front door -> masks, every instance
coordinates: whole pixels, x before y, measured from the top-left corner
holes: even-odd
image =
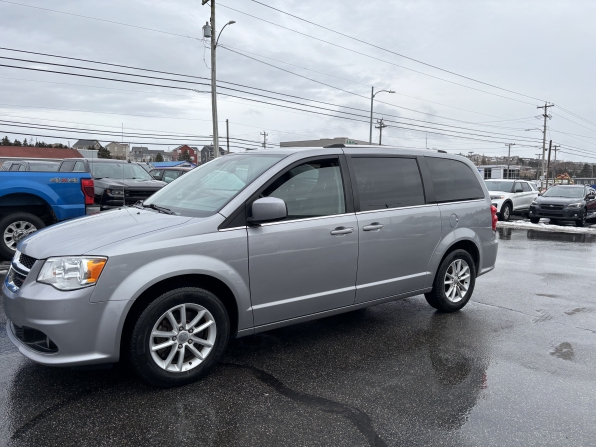
[[[257,326],[351,305],[354,303],[358,247],[357,220],[350,207],[346,207],[346,197],[339,156],[309,161],[290,167],[261,193],[259,197],[275,197],[283,199],[287,204],[288,217],[283,221],[248,228],[249,262],[251,297],[255,326]]]
[[[441,236],[441,215],[437,204],[426,204],[425,196],[417,158],[391,157],[352,156],[351,164],[355,179],[355,188],[354,195],[357,201],[357,214],[359,233],[359,249],[356,300],[359,303],[419,290],[424,288],[429,274],[428,264]]]

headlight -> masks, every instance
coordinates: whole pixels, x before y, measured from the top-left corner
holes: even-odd
[[[97,281],[107,261],[106,257],[57,257],[47,259],[44,264],[38,276],[37,281],[51,285],[60,290],[73,290],[94,285]]]
[[[505,198],[505,196],[503,195],[492,195],[489,197],[493,200],[500,200]]]
[[[579,202],[580,203],[573,203],[566,206],[574,208],[579,208],[583,206],[583,203]]]
[[[117,196],[122,196],[123,194],[123,190],[119,189],[109,189],[105,191],[108,192],[106,193],[112,195]]]

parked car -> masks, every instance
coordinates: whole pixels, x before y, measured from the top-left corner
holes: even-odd
[[[535,224],[539,222],[541,218],[549,218],[551,223],[557,223],[561,221],[574,221],[577,227],[583,227],[586,223],[587,219],[596,217],[596,190],[590,186],[586,185],[557,185],[551,187],[533,201],[530,208],[530,221]]]
[[[167,184],[153,179],[140,163],[106,159],[65,159],[59,168],[59,172],[75,172],[82,171],[91,173],[95,181],[95,202],[104,210],[131,205],[144,200]]]
[[[53,171],[57,171],[59,166],[60,166],[60,162],[56,161],[34,160],[20,160],[18,161],[5,161],[0,168],[0,171],[37,171],[42,172]]]
[[[178,167],[169,167],[165,168],[155,168],[149,171],[150,175],[156,180],[163,181],[167,183],[170,183],[177,178],[192,170],[192,168]]]
[[[424,293],[431,307],[449,313],[463,308],[471,298],[477,277],[494,269],[497,254],[496,211],[476,167],[465,158],[444,153],[373,147],[332,148],[263,150],[230,155],[206,163],[166,186],[141,204],[46,229],[21,241],[2,289],[9,337],[23,355],[45,365],[66,366],[115,362],[125,355],[141,378],[156,386],[171,387],[195,381],[210,371],[222,355],[229,339]]]
[[[1,171],[0,179],[0,258],[8,260],[12,258],[19,242],[28,235],[51,224],[94,213],[99,211],[98,207],[94,206],[93,193],[94,183],[89,173],[70,173],[60,176],[53,172]]]
[[[492,203],[497,209],[499,219],[505,221],[509,221],[512,214],[527,214],[533,201],[539,194],[537,189],[534,183],[528,181],[518,180],[485,180],[486,186],[489,192]]]

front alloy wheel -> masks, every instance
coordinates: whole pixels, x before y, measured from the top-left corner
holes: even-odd
[[[200,305],[192,303],[186,303],[174,307],[165,312],[154,325],[150,338],[149,347],[153,359],[158,366],[170,372],[180,372],[187,371],[196,367],[209,355],[215,343],[217,332],[215,320],[209,311]]]
[[[149,384],[160,387],[167,388],[183,385],[193,382],[208,374],[223,354],[230,334],[230,320],[225,306],[212,292],[196,287],[180,287],[157,296],[139,315],[129,333],[125,333],[123,340],[123,347],[129,346],[122,356],[129,360],[134,370]]]

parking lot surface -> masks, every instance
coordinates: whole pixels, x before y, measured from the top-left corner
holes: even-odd
[[[39,366],[21,356],[5,336],[6,317],[0,311],[0,445],[174,445],[178,446],[315,445],[353,446],[434,445],[595,445],[594,403],[596,399],[596,235],[555,233],[501,227],[499,255],[496,270],[478,279],[473,299],[459,314],[438,314],[419,296],[231,341],[222,364],[207,378],[190,386],[170,390],[150,389],[120,368],[88,370],[57,369]]]

